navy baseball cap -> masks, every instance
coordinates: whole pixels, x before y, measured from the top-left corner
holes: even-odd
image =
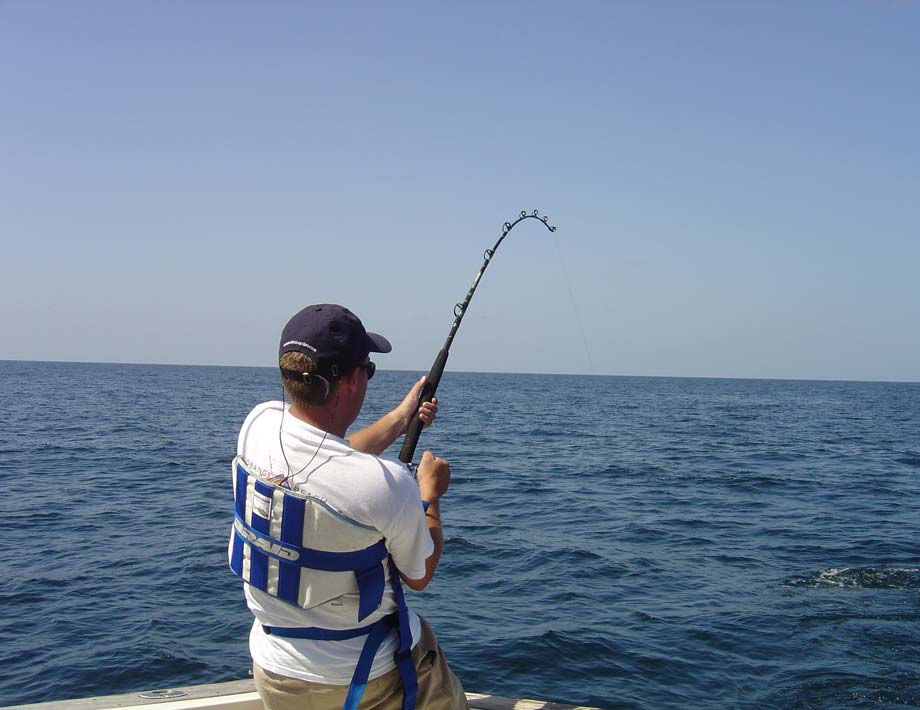
[[[316,374],[328,379],[337,377],[348,372],[364,360],[370,352],[389,353],[392,348],[388,340],[379,334],[367,332],[359,318],[343,306],[334,304],[318,304],[305,307],[291,318],[282,331],[278,359],[286,352],[301,352],[310,357],[316,364]]]

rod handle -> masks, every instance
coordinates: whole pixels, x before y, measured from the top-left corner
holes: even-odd
[[[419,405],[431,401],[434,397],[446,365],[449,353],[448,349],[441,349],[437,355],[427,377],[420,396]],[[407,464],[411,462],[413,457],[424,425],[419,416],[419,411],[415,412],[408,426],[403,444],[399,456],[400,461]]]

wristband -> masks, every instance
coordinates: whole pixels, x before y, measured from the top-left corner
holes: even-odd
[[[422,500],[421,502],[422,504],[423,512],[427,512],[428,508],[429,508],[430,504],[428,501]]]

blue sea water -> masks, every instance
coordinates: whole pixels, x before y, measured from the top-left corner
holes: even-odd
[[[450,661],[467,690],[616,708],[920,708],[920,384],[476,374],[448,372],[442,381],[440,418],[421,443],[452,462],[453,482],[442,507],[448,544],[434,584],[410,601],[433,623]],[[12,362],[0,362],[0,552],[0,704],[7,705],[238,679],[250,672],[246,642],[250,616],[224,556],[231,515],[230,467],[237,429],[253,404],[280,396],[273,369]],[[362,424],[396,404],[419,373],[381,371],[372,382]]]

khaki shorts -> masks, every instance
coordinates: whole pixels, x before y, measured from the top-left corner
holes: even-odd
[[[419,688],[416,703],[417,710],[469,710],[461,683],[449,668],[431,627],[423,618],[419,617],[421,622],[421,638],[411,653],[416,667]],[[266,670],[253,663],[253,673],[258,691],[267,710],[341,710],[349,686],[314,683],[284,676]],[[398,669],[393,669],[384,675],[369,681],[360,703],[361,710],[401,710],[403,698],[402,685]]]

